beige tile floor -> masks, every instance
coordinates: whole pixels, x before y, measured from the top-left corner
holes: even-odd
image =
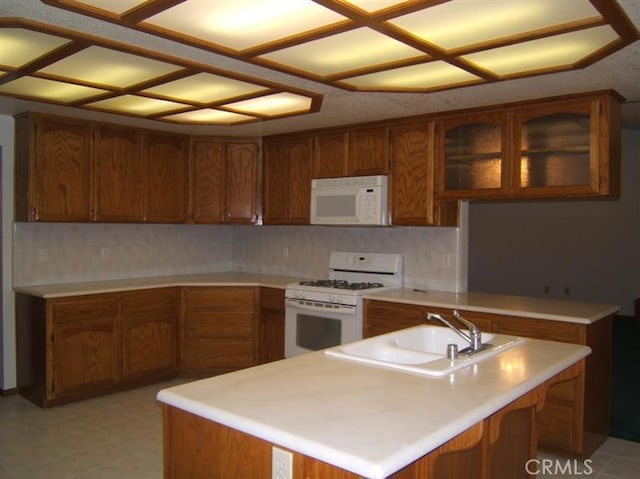
[[[16,395],[0,398],[0,479],[162,479],[162,428],[160,407],[154,399],[158,390],[179,383],[173,381],[43,410]],[[640,443],[611,438],[591,458],[590,469],[581,464],[566,466],[567,459],[559,459],[561,469],[542,471],[542,461],[539,467],[532,467],[531,471],[541,471],[538,477],[546,479],[567,478],[612,479],[640,479]],[[554,467],[556,457],[541,453],[539,458]],[[572,475],[566,467],[572,467]]]

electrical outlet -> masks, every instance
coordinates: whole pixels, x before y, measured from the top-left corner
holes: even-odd
[[[450,267],[451,263],[451,259],[449,254],[443,254],[441,257],[441,263],[442,267],[446,268]]]
[[[293,457],[292,453],[273,446],[272,451],[272,479],[292,479],[292,465]]]

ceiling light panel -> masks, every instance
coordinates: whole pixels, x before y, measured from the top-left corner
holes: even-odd
[[[358,89],[367,90],[377,88],[383,90],[401,90],[412,89],[419,91],[441,88],[461,84],[466,84],[485,81],[475,75],[442,61],[436,61],[390,70],[352,77],[341,81]]]
[[[328,76],[343,72],[419,57],[426,57],[423,52],[368,28],[361,28],[273,52],[259,57],[266,60],[309,72],[319,76]]]
[[[569,67],[618,39],[617,33],[607,26],[594,28],[522,43],[468,55],[462,58],[483,68],[494,72],[502,76],[562,67]]]
[[[322,100],[321,95],[252,77],[121,44],[27,20],[0,17],[0,95],[90,109],[173,122],[227,124],[255,121],[319,110]],[[284,92],[299,101],[295,106],[283,107],[281,103],[276,103],[273,111],[265,111],[255,115],[224,111],[227,104],[255,98],[272,96],[276,92]],[[94,9],[104,9],[124,3],[123,12],[138,7],[142,2],[112,2],[105,0],[95,0],[91,4]]]
[[[448,50],[536,31],[542,29],[588,19],[601,19],[601,15],[588,0],[571,0],[570,6],[564,1],[515,1],[451,0],[451,1],[426,9],[392,19],[390,23],[403,29],[415,36]]]
[[[258,120],[257,117],[219,110],[211,109],[203,109],[199,110],[174,114],[163,117],[163,120],[181,123],[206,124],[217,124],[226,125],[244,123]]]
[[[107,85],[119,88],[123,88],[143,82],[164,75],[181,70],[179,66],[146,58],[139,56],[101,47],[93,46],[83,50],[40,70],[42,74],[70,78],[87,83],[97,85]]]
[[[71,42],[67,39],[54,36],[39,32],[17,28],[6,28],[1,31],[0,38],[0,65],[4,67],[19,68],[48,53],[66,44]]]
[[[124,95],[102,100],[90,103],[86,106],[92,108],[130,114],[138,116],[146,116],[163,114],[185,108],[185,104],[133,95]]]
[[[201,73],[144,90],[148,94],[172,98],[192,103],[208,103],[219,102],[227,99],[265,91],[265,87],[240,81],[233,79],[205,73]]]
[[[107,91],[90,87],[32,77],[22,77],[15,80],[0,85],[0,93],[10,95],[56,102],[64,104],[95,97],[99,95],[107,93]]]
[[[228,104],[227,107],[236,111],[248,114],[271,116],[278,116],[308,111],[311,106],[311,99],[298,95],[284,92]]]
[[[312,30],[345,20],[345,17],[310,0],[242,0],[207,2],[200,0],[187,0],[147,19],[144,23],[157,27],[237,50],[242,50]]]

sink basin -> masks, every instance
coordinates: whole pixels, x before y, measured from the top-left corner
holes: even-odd
[[[467,356],[462,354],[453,360],[447,358],[446,352],[448,344],[456,344],[461,351],[468,346],[467,342],[449,328],[445,327],[426,325],[421,325],[325,350],[326,355],[348,360],[432,376],[442,376],[500,353],[522,342],[522,338],[512,336],[488,333],[482,333],[482,342],[491,344],[491,347]]]

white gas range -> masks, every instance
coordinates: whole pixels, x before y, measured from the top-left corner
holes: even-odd
[[[333,252],[330,257],[328,279],[312,281],[303,281],[287,285],[285,293],[286,312],[285,317],[285,356],[290,357],[307,352],[314,351],[362,339],[362,296],[366,294],[401,287],[403,275],[402,255],[390,253]]]

